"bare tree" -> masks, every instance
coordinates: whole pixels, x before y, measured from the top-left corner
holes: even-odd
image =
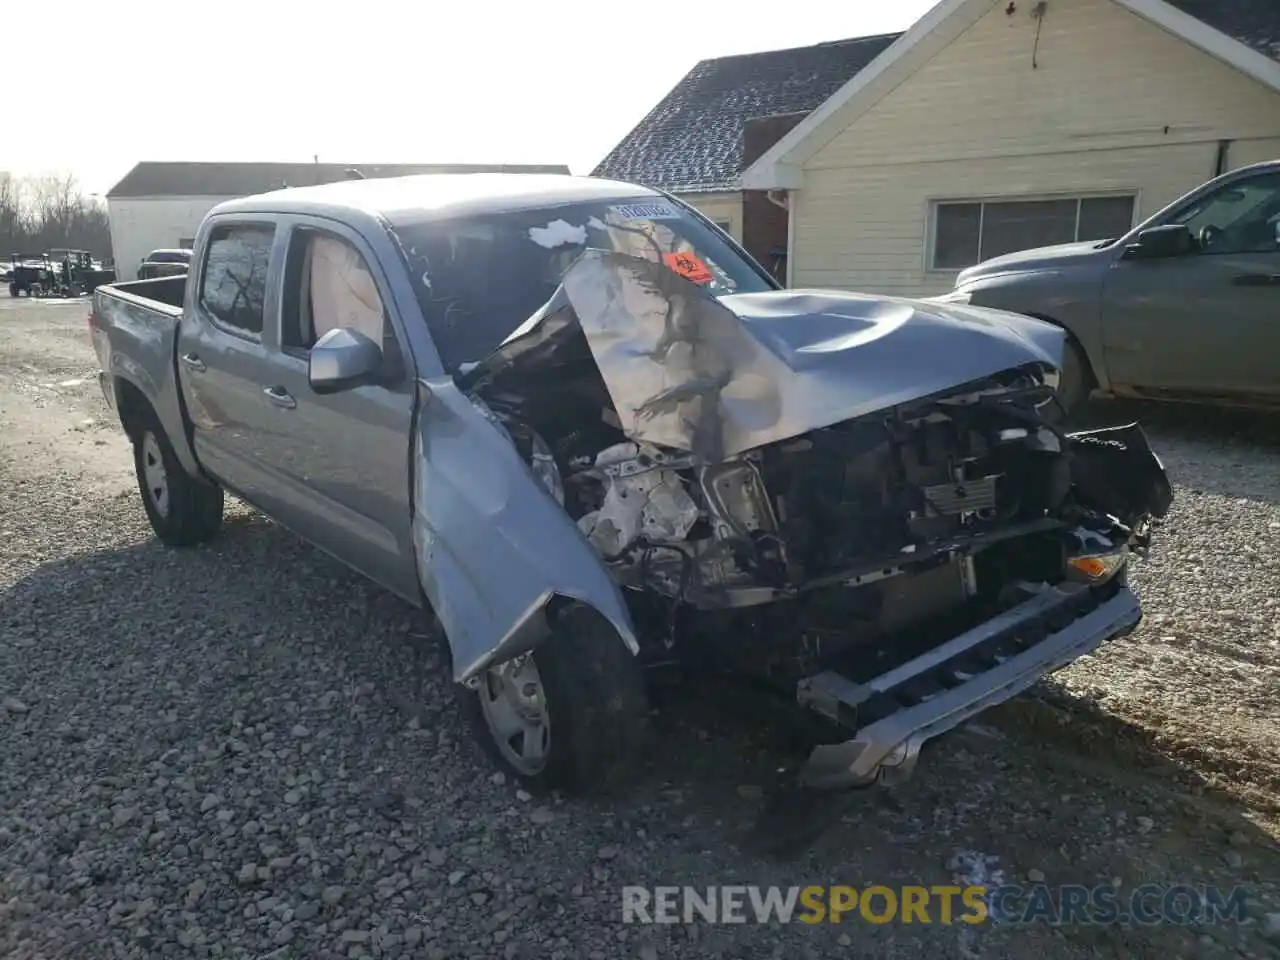
[[[0,175],[0,237],[5,245],[4,249],[15,249],[30,231],[23,199],[22,182],[8,175]]]
[[[100,259],[110,256],[110,232],[106,210],[99,200],[84,195],[72,174],[50,174],[22,180],[0,174],[0,257],[18,253],[40,253],[56,248],[84,249]]]

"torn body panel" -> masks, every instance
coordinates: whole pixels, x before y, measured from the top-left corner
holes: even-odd
[[[589,603],[615,627],[622,641],[634,652],[638,649],[634,626],[619,589],[593,549],[544,484],[539,481],[503,429],[482,408],[447,382],[430,391],[421,384],[420,416],[414,436],[414,543],[421,584],[451,644],[455,680],[466,681],[491,663],[504,661],[536,645],[545,631],[545,607],[556,596]]]
[[[742,452],[934,394],[1005,370],[1031,365],[1056,371],[1061,361],[1065,335],[1052,325],[1010,314],[937,304],[832,292],[781,291],[716,297],[659,263],[599,250],[586,250],[564,277],[563,287],[607,387],[625,434],[631,439],[691,452],[705,463],[715,463]]]

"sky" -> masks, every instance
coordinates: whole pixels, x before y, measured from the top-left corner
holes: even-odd
[[[86,193],[104,193],[139,160],[280,161],[365,163],[564,163],[584,175],[701,59],[905,30],[934,0],[695,0],[642,3],[536,2],[372,0],[324,4],[279,0],[159,3],[149,0],[64,0],[55,6],[60,27],[41,42],[5,44],[6,95],[40,93],[58,120],[7,125],[0,135],[0,169],[18,176],[71,172]]]

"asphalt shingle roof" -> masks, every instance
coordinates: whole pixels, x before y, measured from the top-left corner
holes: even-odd
[[[676,86],[598,165],[592,175],[633,182],[672,191],[697,192],[736,189],[742,166],[742,132],[746,120],[787,113],[808,112],[820,105],[901,35],[895,34],[838,41],[807,47],[723,57],[701,61]]]
[[[1229,36],[1280,62],[1280,0],[1167,0],[1171,5]]]
[[[569,174],[568,166],[560,165],[445,164],[374,164],[302,163],[140,162],[106,194],[110,198],[176,196],[246,196],[290,186],[312,186],[344,179],[345,171],[353,167],[369,178],[404,176],[421,174],[478,173],[495,172]]]

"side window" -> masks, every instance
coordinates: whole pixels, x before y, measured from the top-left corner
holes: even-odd
[[[219,226],[213,230],[208,243],[200,291],[200,304],[221,324],[250,335],[259,336],[263,329],[267,272],[274,233],[274,227],[255,224]]]
[[[296,232],[291,242],[287,267],[283,346],[298,350],[309,350],[318,338],[333,329],[344,328],[357,330],[385,348],[385,342],[393,336],[376,282],[363,256],[347,242],[325,233],[302,229]]]
[[[1225,186],[1180,211],[1168,220],[1168,224],[1184,224],[1199,242],[1201,252],[1209,254],[1270,253],[1280,251],[1280,173],[1261,175]]]

